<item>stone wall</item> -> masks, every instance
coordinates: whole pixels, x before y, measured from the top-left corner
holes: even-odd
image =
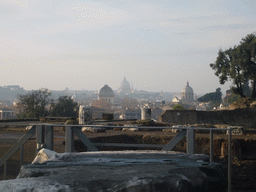
[[[177,124],[193,124],[197,123],[197,111],[193,110],[166,110],[161,116],[160,114],[160,119],[159,117],[160,122],[165,122]]]
[[[239,109],[235,110],[229,110],[211,111],[207,111],[185,110],[167,110],[160,116],[159,121],[162,122],[166,122],[176,124],[203,124],[201,123],[210,124],[222,124],[239,125],[243,125],[251,127],[255,127],[256,125],[256,111],[252,110]]]

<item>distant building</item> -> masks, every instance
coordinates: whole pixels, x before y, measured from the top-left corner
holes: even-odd
[[[4,108],[0,109],[0,119],[14,119],[15,117],[15,115],[14,110],[7,108]]]
[[[174,96],[173,100],[171,101],[174,103],[179,103],[180,101],[177,96]]]
[[[106,112],[106,110],[101,108],[93,107],[92,105],[91,109],[92,113],[92,119],[102,119],[102,114]]]
[[[92,118],[92,111],[91,107],[85,107],[87,106],[80,105],[79,108],[79,123],[80,125],[83,124],[90,122],[91,122]]]
[[[158,121],[160,116],[164,111],[164,109],[159,107],[154,107],[152,110],[151,118]]]
[[[18,85],[10,85],[6,86],[0,86],[0,100],[9,100],[13,101],[17,99],[17,95],[20,94],[24,94],[26,93],[25,90]]]
[[[141,117],[141,111],[138,109],[134,110],[130,109],[124,109],[126,110],[122,110],[120,113],[119,111],[119,119],[138,119],[138,121]]]
[[[194,101],[194,93],[192,87],[189,86],[189,82],[187,82],[187,84],[182,90],[181,97],[181,101],[184,102],[189,102],[187,103],[192,102]]]
[[[107,102],[108,103],[113,104],[114,102],[114,93],[112,89],[107,85],[106,85],[100,89],[98,97],[98,100],[102,100],[101,99]]]
[[[206,111],[207,109],[208,106],[209,108],[209,101],[208,103],[202,102],[203,103],[199,103],[196,107],[196,110],[199,111]]]
[[[125,76],[124,78],[120,85],[118,90],[118,94],[126,94],[131,93],[132,89],[131,90],[130,83],[126,80]]]
[[[152,110],[149,106],[143,106],[145,107],[141,107],[141,120],[151,120],[151,116]]]

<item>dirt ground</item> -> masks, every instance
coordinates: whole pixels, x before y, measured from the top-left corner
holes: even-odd
[[[256,191],[256,159],[244,159],[242,158],[236,161],[233,161],[232,170],[232,181],[233,191],[238,192],[249,192]],[[112,131],[108,131],[104,133],[85,133],[88,137],[95,141],[103,141],[105,137],[113,136],[113,138],[117,138],[121,135],[130,135],[132,136],[139,135],[143,137],[145,142],[145,138],[152,138],[147,142],[155,141],[159,144],[165,144],[170,141],[162,138],[175,136],[176,133],[168,132],[157,132],[159,131],[151,132],[132,132]],[[25,129],[0,129],[0,158],[17,142],[17,139],[25,133]],[[7,163],[7,179],[12,179],[16,178],[19,172],[20,168],[20,151],[17,151],[13,156]],[[30,164],[33,160],[35,156],[36,149],[36,145],[35,138],[32,137],[24,146],[24,154],[23,165]],[[55,130],[54,151],[61,153],[65,151],[65,147],[63,143],[64,139],[64,131],[60,130]],[[239,139],[256,140],[256,135],[248,135],[246,136],[234,136],[233,139]],[[224,166],[227,166],[227,158],[224,157],[220,158],[215,156],[214,161],[218,162],[223,163]],[[209,134],[196,134],[196,139],[205,138],[209,138]],[[218,135],[214,135],[214,139],[227,139],[227,135]],[[0,167],[0,180],[4,179],[3,178],[3,166]],[[15,137],[7,138],[14,134]],[[185,148],[184,142],[181,147]],[[207,149],[205,152],[207,153]]]

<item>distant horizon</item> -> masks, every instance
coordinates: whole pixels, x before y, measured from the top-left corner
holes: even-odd
[[[36,91],[42,89],[47,89],[51,91],[64,91],[68,88],[68,91],[72,92],[73,91],[86,91],[99,92],[99,91],[103,86],[98,90],[94,89],[91,90],[87,89],[69,89],[71,88],[66,87],[65,89],[50,89],[46,87],[42,87],[38,89],[26,89],[23,87],[19,85],[4,85],[0,86],[0,87],[11,86],[19,86],[19,87],[24,89],[26,91]],[[141,89],[137,89],[137,91],[144,91],[154,93],[159,93],[163,92],[164,93],[181,94],[184,87],[179,91],[163,91],[165,90],[159,91],[149,91]],[[211,92],[204,93],[200,93],[194,92],[195,95],[204,95],[208,93],[209,93]],[[112,87],[109,87],[115,92],[119,91],[117,90],[119,89],[112,89]],[[221,89],[222,95],[225,95],[226,91],[222,91]],[[216,90],[212,91],[213,92],[217,91]],[[134,90],[136,90],[135,88]]]

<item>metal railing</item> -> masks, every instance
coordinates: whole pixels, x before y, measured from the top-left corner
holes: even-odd
[[[21,166],[23,163],[23,146],[32,136],[36,134],[36,142],[37,146],[36,153],[43,148],[53,150],[54,140],[54,127],[65,127],[65,152],[74,152],[74,134],[84,143],[87,148],[87,151],[98,151],[97,146],[127,147],[150,148],[162,148],[163,151],[171,151],[183,138],[187,137],[187,153],[194,154],[195,152],[195,130],[208,130],[210,135],[210,162],[213,162],[213,132],[215,131],[222,130],[220,131],[226,130],[228,134],[228,191],[231,192],[231,146],[232,136],[231,132],[234,127],[230,127],[226,129],[211,128],[185,127],[175,127],[175,129],[180,129],[180,131],[169,143],[165,145],[155,144],[136,144],[114,143],[92,143],[81,130],[82,127],[103,128],[129,128],[127,129],[135,128],[151,130],[162,129],[173,129],[170,127],[142,127],[132,126],[128,127],[124,126],[97,125],[66,125],[44,124],[36,124],[32,125],[28,125],[30,129],[19,139],[17,143],[12,146],[0,159],[0,167],[4,165],[4,179],[6,179],[7,171],[7,162],[19,149],[21,157],[20,160]]]

